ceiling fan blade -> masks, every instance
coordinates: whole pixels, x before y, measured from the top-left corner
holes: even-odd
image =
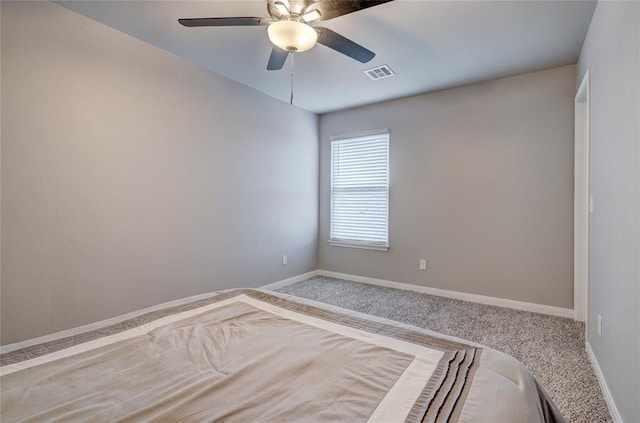
[[[375,57],[375,53],[333,31],[327,28],[321,27],[314,27],[319,33],[317,42],[354,59],[362,63],[368,62]]]
[[[263,18],[257,17],[218,17],[216,18],[192,18],[178,19],[179,23],[186,27],[207,27],[230,26],[254,26],[265,25],[269,23],[269,21]]]
[[[321,0],[313,4],[307,9],[307,13],[313,10],[318,10],[321,15],[319,20],[324,21],[340,16],[389,2],[394,0]]]
[[[273,46],[271,54],[268,63],[267,70],[281,70],[290,52],[281,49],[277,47]]]

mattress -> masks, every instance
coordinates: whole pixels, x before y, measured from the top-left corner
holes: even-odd
[[[408,325],[268,291],[245,289],[214,293],[154,307],[89,326],[34,340],[3,347],[0,355],[1,421],[136,421],[319,422],[560,422],[564,419],[533,377],[516,359],[489,348]]]

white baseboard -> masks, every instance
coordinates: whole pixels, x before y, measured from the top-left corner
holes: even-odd
[[[573,309],[564,308],[539,304],[499,298],[448,290],[390,281],[323,270],[318,270],[318,275],[323,276],[354,281],[393,288],[418,292],[444,297],[485,304],[550,315],[569,318],[573,318],[574,314]]]
[[[585,347],[588,356],[593,368],[601,389],[603,393],[604,398],[614,423],[624,423],[618,411],[601,369],[594,353],[589,343],[587,341]]]
[[[570,309],[552,306],[493,297],[428,287],[360,276],[330,271],[319,269],[295,276],[263,286],[260,289],[274,290],[311,278],[317,276],[324,276],[381,286],[424,293],[439,296],[484,304],[510,308],[520,310],[569,318],[574,318],[574,310]]]
[[[282,280],[266,285],[259,287],[262,289],[270,290],[274,290],[296,283],[319,275],[319,270],[315,270],[302,274],[298,275]]]

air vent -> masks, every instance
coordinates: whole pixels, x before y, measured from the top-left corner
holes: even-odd
[[[363,72],[373,80],[377,80],[390,77],[395,76],[395,73],[391,69],[391,68],[386,65],[381,66],[366,70]]]

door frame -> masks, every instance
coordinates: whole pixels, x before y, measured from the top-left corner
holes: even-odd
[[[591,70],[587,69],[575,96],[574,103],[575,116],[574,151],[574,320],[584,321],[586,332],[584,336],[588,337],[589,313],[589,276],[590,265],[589,261],[590,221],[590,215],[593,211],[593,198],[591,194],[590,180],[591,146],[590,140],[591,136],[590,114],[591,108]]]

